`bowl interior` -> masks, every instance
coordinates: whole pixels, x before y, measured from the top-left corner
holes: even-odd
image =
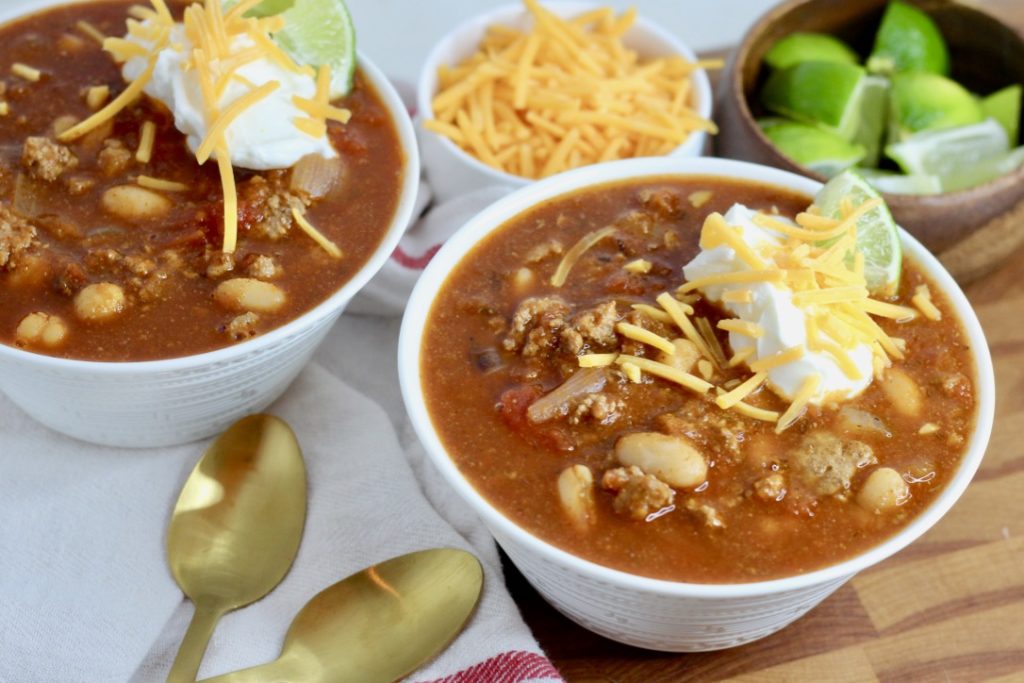
[[[319,321],[338,312],[382,267],[396,247],[411,219],[419,186],[420,164],[415,132],[407,108],[389,80],[363,53],[358,52],[358,66],[380,97],[391,116],[404,157],[404,165],[399,196],[393,216],[378,246],[360,269],[325,300],[296,318],[259,336],[219,349],[195,355],[159,360],[117,363],[68,359],[39,354],[0,344],[0,357],[8,357],[21,362],[52,367],[77,367],[111,373],[129,373],[144,370],[162,371],[209,365],[267,348],[300,331],[312,327]],[[21,2],[5,3],[0,9],[0,23],[5,23],[34,12],[61,5],[76,4],[87,0],[43,0],[37,3]]]
[[[448,33],[435,47],[424,62],[417,85],[417,109],[423,117],[434,117],[432,102],[438,88],[438,66],[458,64],[475,53],[488,28],[493,25],[503,25],[522,30],[528,29],[533,20],[521,4],[503,6],[471,18]],[[676,37],[639,15],[635,23],[623,36],[624,45],[638,52],[641,58],[651,58],[668,54],[680,54],[689,61],[697,61],[697,55]],[[459,157],[479,171],[504,184],[519,186],[531,181],[525,178],[509,174],[486,165],[447,138],[424,130],[422,134],[434,136],[449,153]],[[711,118],[713,97],[706,71],[699,69],[692,74],[694,107],[703,118]],[[565,1],[545,3],[545,8],[562,17],[574,16],[595,8],[595,4],[588,2]],[[705,135],[695,133],[672,154],[699,154],[704,142]]]
[[[451,486],[463,497],[492,530],[514,539],[546,559],[600,580],[641,591],[712,598],[773,593],[813,585],[850,575],[885,558],[911,543],[941,518],[963,492],[980,463],[989,439],[994,410],[994,382],[991,360],[981,327],[966,297],[936,259],[908,233],[901,232],[906,253],[942,288],[953,304],[975,351],[978,404],[977,422],[959,469],[940,496],[905,528],[878,545],[847,561],[805,574],[773,580],[739,584],[698,584],[667,581],[637,576],[595,564],[560,549],[523,530],[497,510],[475,490],[450,459],[434,428],[426,407],[419,366],[423,332],[435,298],[449,273],[477,243],[516,215],[544,201],[575,190],[602,183],[651,176],[682,175],[719,176],[778,186],[812,195],[821,185],[803,176],[750,163],[708,158],[692,159],[651,158],[626,160],[577,169],[533,184],[503,198],[471,219],[445,244],[422,275],[410,299],[401,328],[398,363],[403,398],[414,428],[432,461]]]

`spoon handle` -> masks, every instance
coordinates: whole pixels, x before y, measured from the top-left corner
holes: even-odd
[[[295,681],[309,681],[311,676],[303,675],[303,668],[301,664],[290,660],[286,654],[277,660],[257,666],[231,672],[200,681],[199,683],[285,683]]]
[[[224,612],[224,608],[197,605],[188,629],[179,648],[178,652],[167,678],[167,683],[193,683],[196,679],[198,670],[215,626]]]

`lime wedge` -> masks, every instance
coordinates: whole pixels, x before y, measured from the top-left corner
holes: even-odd
[[[909,4],[895,0],[888,4],[876,36],[874,47],[866,63],[869,72],[885,75],[904,72],[926,72],[944,75],[949,72],[949,56],[946,44],[937,26],[926,13]]]
[[[789,35],[776,42],[764,57],[765,64],[774,69],[780,69],[789,67],[802,62],[813,61],[840,62],[856,65],[859,61],[858,55],[842,41],[830,35],[818,33],[808,33],[798,32]]]
[[[804,123],[815,125],[834,133],[846,140],[852,139],[859,125],[861,104],[866,76],[864,70],[856,65],[834,62],[803,62],[787,68],[774,71],[768,79],[761,92],[761,101],[767,109]]]
[[[941,193],[943,190],[940,178],[933,175],[906,175],[882,170],[862,168],[856,169],[877,190],[884,193],[916,195]]]
[[[834,134],[809,125],[777,118],[759,120],[758,124],[769,139],[781,152],[797,163],[826,176],[831,177],[864,159],[865,150],[861,145],[849,142]]]
[[[894,294],[899,284],[902,261],[902,253],[897,227],[884,201],[858,219],[856,249],[864,255],[866,283],[871,294]],[[814,203],[823,215],[838,218],[842,215],[840,207],[844,198],[849,199],[854,209],[867,201],[881,197],[865,178],[854,171],[848,170],[830,180],[815,196]],[[849,259],[854,258],[851,252]]]
[[[885,133],[889,101],[889,92],[890,84],[888,79],[876,76],[868,76],[863,80],[860,102],[860,114],[859,123],[853,138],[854,142],[863,146],[865,150],[865,156],[861,163],[865,166],[877,166]]]
[[[981,123],[917,134],[902,142],[886,146],[886,153],[908,174],[936,175],[942,179],[943,189],[947,190],[954,186],[963,187],[974,176],[979,165],[1005,155],[1010,150],[1005,130],[993,119],[987,119]]]
[[[954,81],[939,75],[923,73],[894,75],[890,96],[890,142],[899,142],[916,133],[969,125],[981,122],[985,118],[981,108],[974,96]]]
[[[1008,152],[978,162],[972,166],[959,169],[942,179],[943,191],[952,192],[980,185],[1009,173],[1024,165],[1024,147],[1019,147]]]
[[[285,27],[273,35],[274,40],[297,62],[317,67],[325,65],[330,67],[332,75],[330,94],[332,99],[343,96],[351,90],[356,64],[356,46],[354,29],[351,17],[343,0],[265,0],[248,12],[246,16],[267,16],[282,15],[285,20]]]
[[[980,105],[983,113],[999,122],[1006,130],[1010,146],[1018,145],[1021,110],[1022,85],[1011,85],[996,92],[982,99]]]

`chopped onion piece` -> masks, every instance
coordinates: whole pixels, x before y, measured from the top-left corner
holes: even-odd
[[[292,169],[290,180],[290,189],[297,192],[302,192],[313,198],[318,198],[328,195],[339,185],[342,178],[343,166],[342,157],[326,158],[318,154],[310,154],[301,158]]]
[[[602,391],[607,381],[607,375],[603,368],[582,368],[575,373],[566,381],[530,405],[527,410],[528,419],[533,423],[541,423],[567,414],[572,400],[587,394]]]

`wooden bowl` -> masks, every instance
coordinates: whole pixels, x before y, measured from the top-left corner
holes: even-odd
[[[715,142],[718,155],[779,167],[823,181],[824,177],[799,165],[778,151],[757,126],[754,118],[765,114],[757,98],[766,74],[762,58],[778,39],[797,31],[827,32],[844,40],[864,57],[870,52],[874,36],[888,0],[788,0],[766,13],[749,31],[731,56],[719,89],[716,118],[721,130]],[[949,0],[906,0],[927,12],[936,21],[950,49],[952,77],[973,92],[987,94],[1007,85],[1024,82],[1024,42],[1014,30],[980,10]],[[932,195],[884,195],[898,223],[939,254],[1024,201],[1024,167],[1013,172],[985,184],[962,191]]]

